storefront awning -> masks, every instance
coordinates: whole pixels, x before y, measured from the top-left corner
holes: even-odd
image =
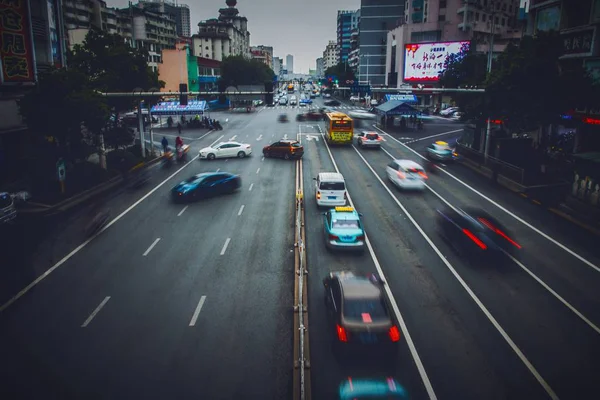
[[[206,101],[200,101],[188,101],[188,105],[182,106],[178,101],[166,102],[162,102],[152,107],[151,112],[154,115],[196,115],[203,114],[208,108]]]
[[[389,101],[380,105],[375,108],[376,113],[380,115],[390,116],[407,115],[419,115],[420,113],[419,111],[410,105],[402,101]]]

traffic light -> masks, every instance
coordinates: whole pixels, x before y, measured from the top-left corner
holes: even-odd
[[[187,106],[188,104],[188,95],[186,94],[180,94],[179,99],[180,106],[181,105]],[[188,92],[188,88],[187,84],[184,83],[179,85],[179,91],[187,93]]]
[[[339,82],[338,79],[336,79],[335,82],[336,86]]]
[[[268,92],[272,92],[265,95],[265,102],[268,106],[269,105],[273,103],[273,95],[274,83],[272,82],[265,82],[264,87],[265,85],[265,91]]]

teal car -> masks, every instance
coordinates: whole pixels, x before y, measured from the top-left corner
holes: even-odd
[[[408,395],[402,385],[400,385],[394,378],[374,379],[361,379],[349,378],[340,384],[339,391],[339,399],[342,400],[367,399],[408,399]]]
[[[334,249],[358,251],[364,251],[365,247],[365,232],[360,218],[360,214],[352,207],[337,207],[329,210],[323,214],[324,222],[324,228],[325,244],[328,249]]]
[[[427,147],[426,151],[427,151],[426,155],[428,159],[432,160],[441,161],[452,161],[457,159],[458,155],[453,148],[451,148],[447,142],[441,141],[437,141]]]

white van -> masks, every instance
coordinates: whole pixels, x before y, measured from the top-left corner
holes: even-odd
[[[294,95],[292,96],[291,96],[289,101],[291,106],[299,104],[298,103],[297,97]]]
[[[347,202],[347,197],[344,177],[340,173],[328,172],[322,172],[314,179],[316,182],[316,202],[319,207],[328,207],[345,206]]]

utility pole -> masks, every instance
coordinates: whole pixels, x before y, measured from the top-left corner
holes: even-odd
[[[488,77],[491,73],[492,69],[494,40],[496,24],[495,23],[495,19],[497,14],[494,7],[495,5],[493,0],[490,5],[491,9],[490,35],[488,43],[489,47],[488,52],[487,69]],[[491,117],[492,116],[488,115],[487,122],[485,142],[484,155],[484,160],[486,164],[488,163],[490,147],[491,137]]]

